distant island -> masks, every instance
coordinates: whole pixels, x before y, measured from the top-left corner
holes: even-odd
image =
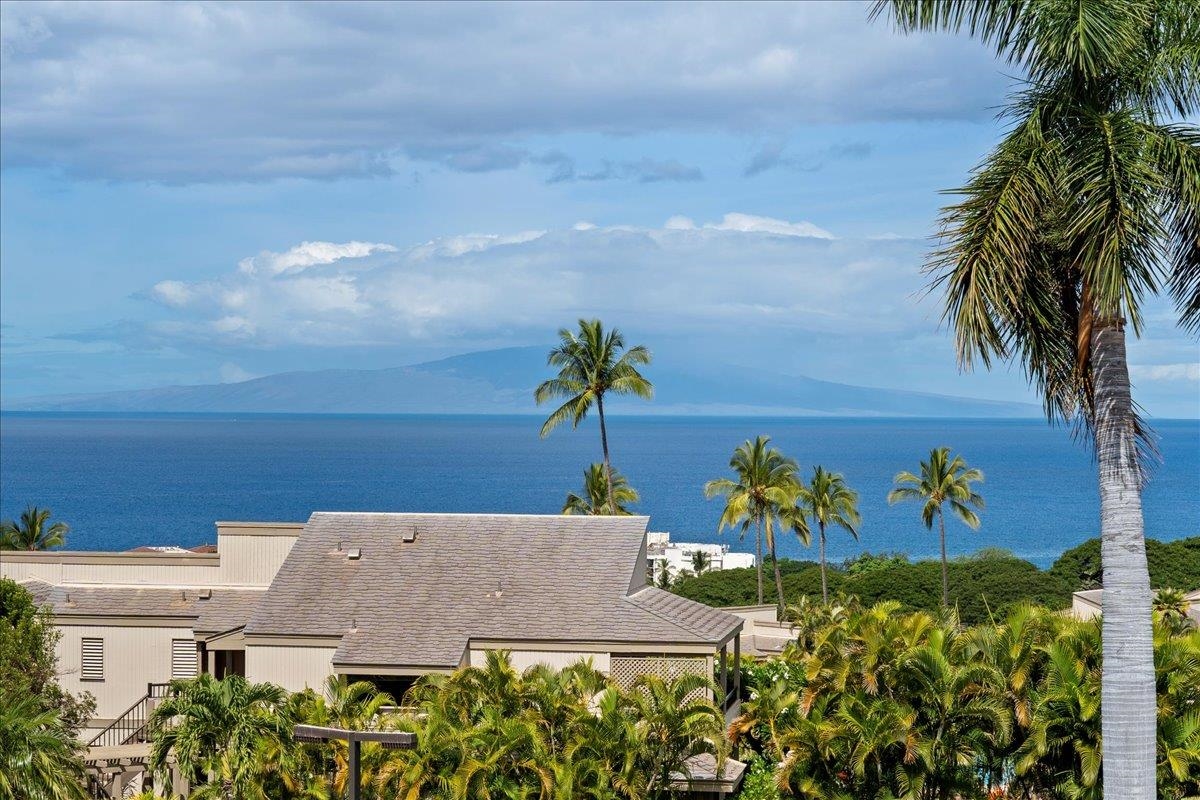
[[[85,412],[389,413],[536,414],[532,390],[545,376],[546,345],[475,352],[434,361],[386,369],[297,371],[270,375],[236,383],[166,387],[127,391],[4,399],[3,408],[8,411]],[[654,370],[655,400],[637,405],[635,413],[667,415],[885,416],[918,417],[1035,417],[1041,409],[1028,404],[857,386],[719,363],[656,356]],[[635,407],[616,401],[613,411],[630,413]]]

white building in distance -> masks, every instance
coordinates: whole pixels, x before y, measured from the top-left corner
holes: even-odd
[[[647,559],[653,564],[653,573],[656,578],[661,574],[664,563],[672,578],[695,573],[694,559],[696,551],[703,553],[707,558],[707,566],[705,572],[719,570],[755,567],[755,557],[752,553],[730,552],[728,545],[720,544],[685,542],[670,542],[670,532],[659,532],[651,531],[646,533],[647,541]]]

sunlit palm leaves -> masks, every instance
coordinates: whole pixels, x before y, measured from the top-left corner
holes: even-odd
[[[8,520],[0,524],[0,550],[19,550],[30,551],[45,550],[64,546],[66,535],[69,529],[65,523],[59,522],[46,526],[52,512],[48,509],[30,506],[21,515],[18,521]]]
[[[638,493],[628,482],[627,478],[617,470],[612,470],[611,481],[613,496],[611,502],[609,496],[609,476],[603,463],[593,463],[584,472],[584,485],[581,493],[577,494],[573,492],[568,494],[562,510],[562,514],[599,515],[614,514],[619,516],[630,515],[629,505],[637,503],[640,498]]]

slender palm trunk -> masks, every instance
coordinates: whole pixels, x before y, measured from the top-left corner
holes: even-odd
[[[610,460],[603,403],[603,394],[597,394],[597,405],[602,445],[604,466],[608,497],[609,514],[613,515],[617,514],[616,506],[613,488],[612,471]]]
[[[829,602],[827,584],[825,556],[825,528],[824,523],[819,522],[819,554],[823,602],[826,604]]]
[[[777,618],[782,620],[785,605],[783,587],[779,562],[776,554],[775,539],[774,535],[767,535],[768,542],[773,563],[774,578],[777,595]]]
[[[1132,800],[1153,800],[1156,793],[1156,704],[1152,638],[1151,595],[1144,539],[1141,497],[1142,477],[1136,442],[1135,417],[1126,359],[1126,346],[1122,320],[1110,320],[1096,326],[1091,337],[1095,399],[1095,432],[1099,471],[1103,580],[1102,619],[1102,731],[1104,746],[1104,796]]]
[[[763,582],[763,566],[762,551],[763,529],[763,519],[760,517],[758,521],[758,526],[756,534],[757,593],[757,599],[758,605],[763,605],[764,601]]]
[[[942,589],[942,608],[948,607],[948,573],[946,543],[944,515],[939,506],[938,513],[940,535],[941,557]]]

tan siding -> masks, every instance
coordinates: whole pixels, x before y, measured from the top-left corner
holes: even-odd
[[[238,585],[269,586],[274,577],[296,541],[296,537],[276,535],[258,535],[230,534],[222,531],[219,542],[221,560],[220,581],[223,585]]]
[[[271,682],[293,692],[309,687],[321,692],[326,678],[333,673],[332,660],[336,647],[286,647],[251,645],[246,647],[246,666],[247,678],[254,682]]]
[[[559,669],[590,658],[594,667],[607,675],[610,667],[610,654],[597,652],[530,651],[510,650],[512,665],[520,672],[536,664],[542,664]],[[486,662],[486,650],[474,649],[470,652],[470,666],[482,667]]]
[[[61,563],[50,561],[30,563],[31,562],[17,562],[0,554],[0,577],[10,578],[16,581],[34,579],[53,584],[61,582],[63,570]]]
[[[122,713],[146,693],[148,682],[169,682],[171,674],[171,640],[192,638],[191,628],[163,628],[65,625],[59,627],[63,634],[56,648],[62,688],[72,692],[89,691],[97,698],[96,718],[108,720]],[[104,640],[104,681],[81,681],[81,642],[82,638],[99,638]]]

